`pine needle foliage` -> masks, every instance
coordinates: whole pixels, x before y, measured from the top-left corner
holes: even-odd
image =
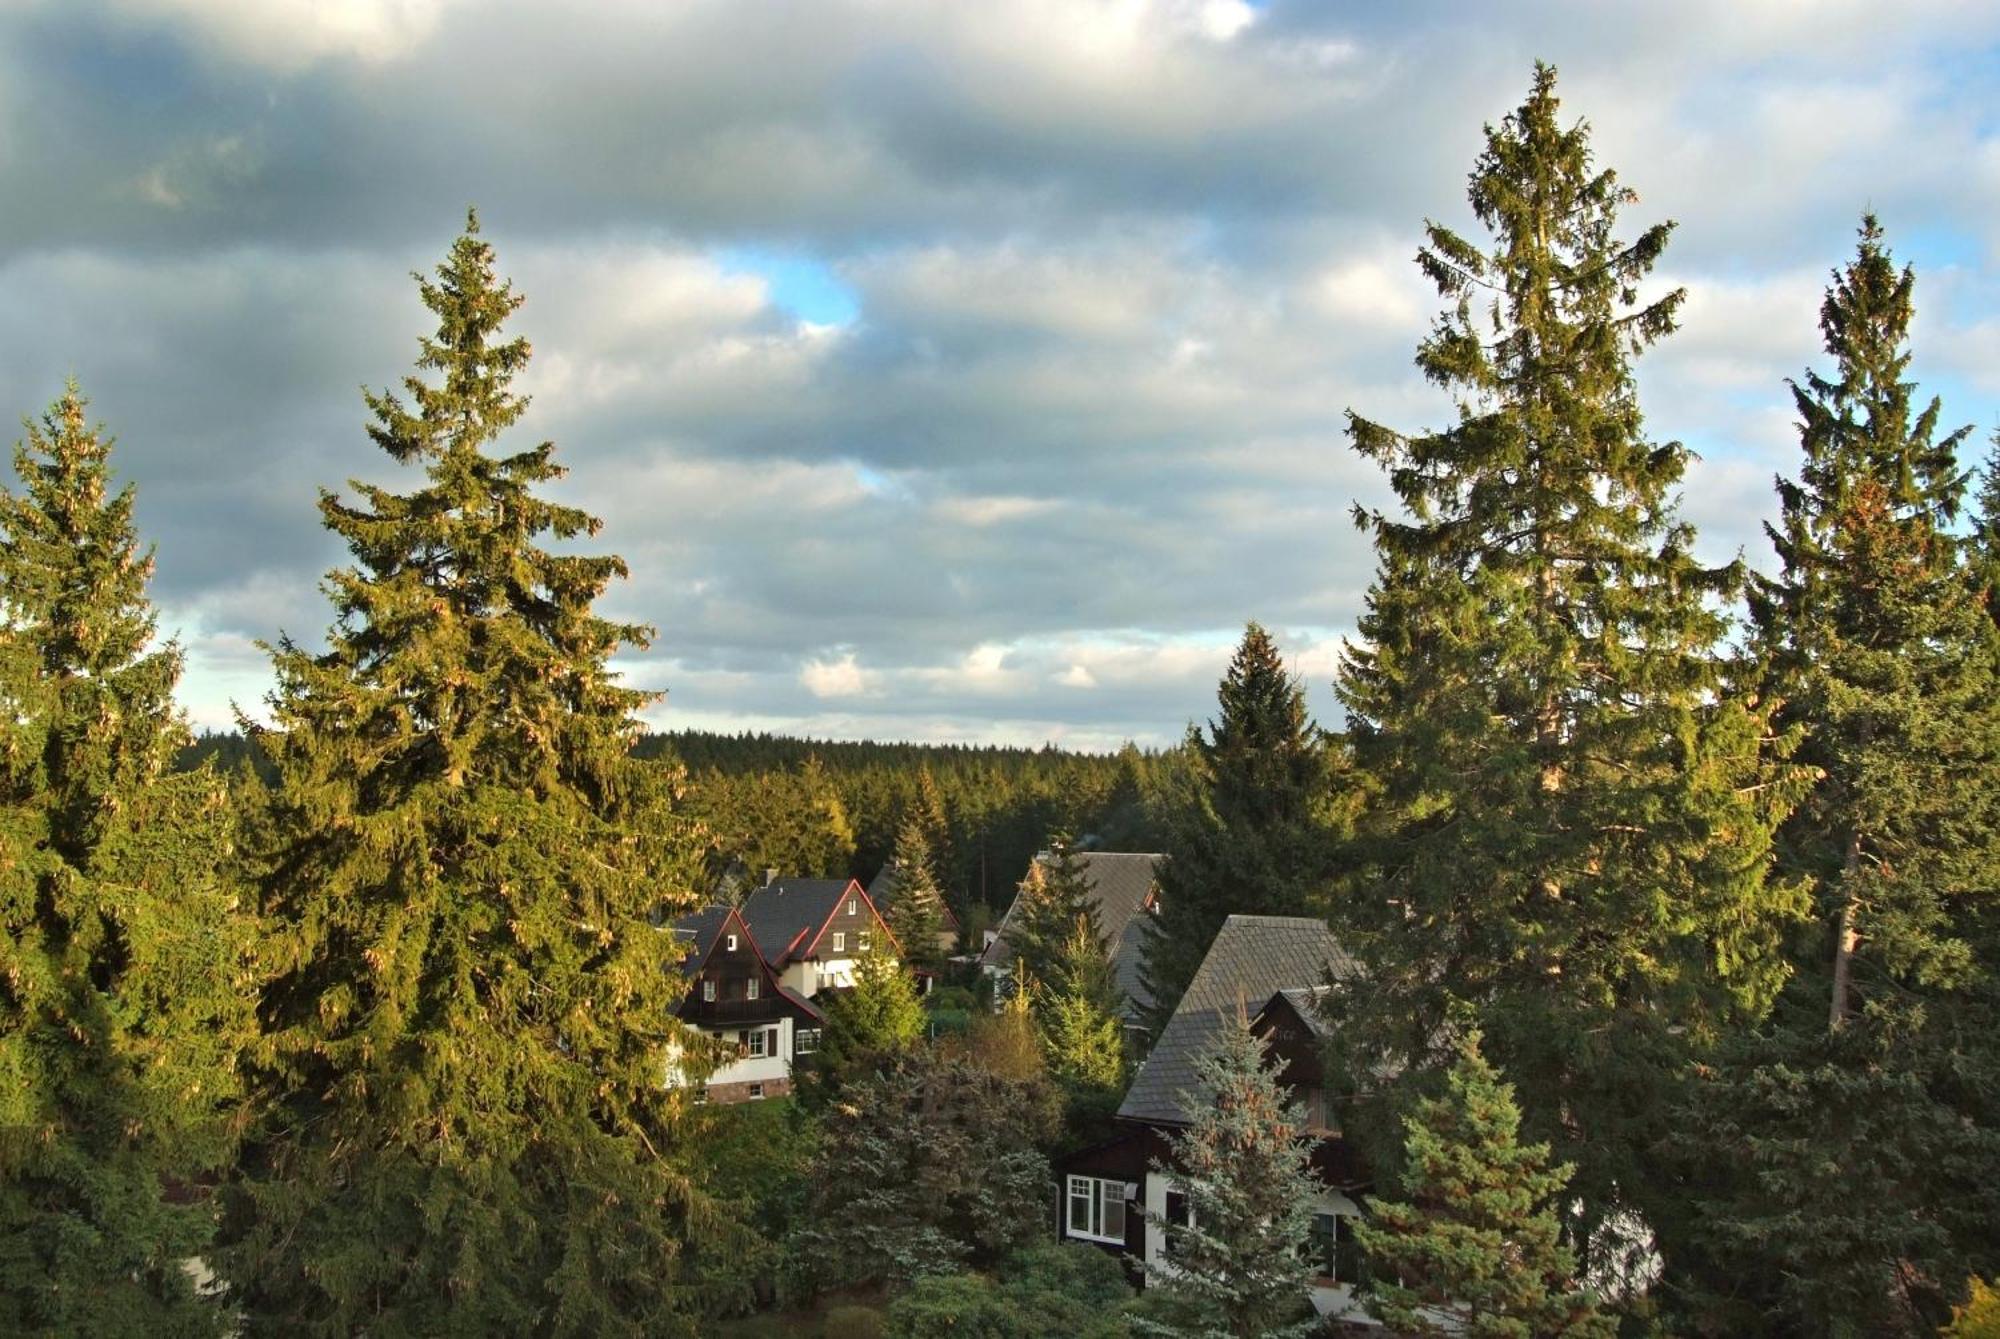
[[[1015,953],[1016,971],[1035,981],[1047,980],[1056,969],[1065,945],[1081,921],[1102,952],[1107,952],[1095,894],[1069,834],[1060,832],[1051,836],[1048,851],[1033,863],[1021,884],[1006,933]]]
[[[1312,1146],[1302,1111],[1288,1100],[1240,1003],[1231,1025],[1224,1027],[1215,1047],[1195,1060],[1185,1104],[1194,1115],[1189,1125],[1171,1137],[1171,1157],[1155,1169],[1187,1197],[1188,1222],[1174,1222],[1148,1209],[1147,1220],[1165,1236],[1165,1257],[1149,1267],[1148,1288],[1191,1319],[1180,1332],[1244,1338],[1308,1333],[1298,1319],[1310,1310],[1308,1298],[1316,1269],[1307,1248],[1321,1187],[1309,1164]]]
[[[272,728],[257,735],[279,771],[261,885],[275,974],[260,1003],[267,1036],[257,1067],[274,1107],[245,1163],[229,1261],[252,1333],[633,1335],[687,1332],[707,1299],[685,1248],[690,1237],[722,1242],[730,1229],[685,1177],[672,1145],[677,1101],[664,1087],[681,980],[676,943],[657,918],[693,906],[698,845],[677,809],[678,772],[629,756],[648,694],[621,685],[607,662],[621,646],[645,646],[650,630],[601,618],[591,605],[626,568],[619,558],[543,547],[596,534],[597,519],[540,495],[562,472],[549,442],[507,454],[489,451],[528,407],[511,386],[531,356],[526,339],[501,334],[522,299],[496,275],[493,252],[472,217],[433,277],[415,276],[436,324],[401,392],[367,393],[371,437],[396,464],[422,473],[410,491],[354,482],[355,500],[322,492],[320,515],[355,558],[325,583],[336,616],[322,654],[282,638],[273,648]]]
[[[930,836],[920,814],[913,813],[904,821],[898,836],[894,861],[894,886],[885,920],[901,949],[904,960],[914,967],[935,971],[943,967],[945,955],[940,943],[946,929],[944,896],[940,886]]]
[[[1153,1036],[1161,1033],[1228,914],[1302,915],[1324,906],[1336,841],[1327,740],[1307,712],[1303,685],[1286,667],[1274,639],[1254,621],[1248,625],[1218,690],[1220,714],[1204,731],[1190,728],[1185,747],[1192,773],[1192,792],[1179,803],[1169,829],[1168,856],[1159,873],[1159,912],[1145,923],[1141,977],[1150,1001],[1146,1022]]]
[[[191,735],[171,698],[183,663],[178,646],[158,643],[147,587],[154,561],[135,536],[132,487],[114,491],[108,438],[86,421],[87,403],[73,382],[14,453],[21,491],[0,496],[0,889],[0,1330],[16,1334],[193,1336],[228,1333],[227,1307],[195,1285],[183,1262],[207,1253],[216,1222],[212,1199],[195,1185],[227,1164],[241,1090],[236,1054],[252,1033],[250,928],[228,874],[235,829],[215,772],[169,773]]]
[[[1943,1321],[1966,1274],[2000,1269],[2000,1042],[2000,984],[1993,976],[2000,891],[2000,637],[1986,611],[1976,543],[1955,533],[1969,482],[1955,459],[1968,431],[1939,432],[1939,401],[1920,402],[1907,375],[1915,275],[1893,263],[1877,220],[1865,217],[1853,260],[1834,274],[1820,317],[1832,370],[1793,384],[1803,456],[1798,478],[1779,480],[1780,521],[1770,531],[1783,568],[1753,592],[1759,649],[1783,718],[1804,735],[1798,756],[1822,777],[1780,831],[1780,863],[1817,890],[1817,924],[1794,941],[1795,976],[1770,1024],[1704,1067],[1682,1124],[1696,1212],[1666,1243],[1680,1306],[1713,1332],[1769,1323],[1822,1334],[1929,1335]]]
[[[1394,1333],[1429,1339],[1611,1339],[1618,1327],[1574,1281],[1574,1259],[1561,1240],[1561,1225],[1553,1204],[1568,1182],[1571,1168],[1551,1165],[1549,1147],[1518,1143],[1519,1112],[1512,1094],[1480,1052],[1477,1033],[1463,1039],[1443,1097],[1423,1099],[1407,1119],[1402,1200],[1376,1199],[1355,1233],[1374,1270],[1366,1305]]]
[[[1088,922],[1079,918],[1047,980],[1036,985],[1032,1005],[1050,1076],[1075,1100],[1101,1101],[1122,1091],[1127,1074],[1122,1017],[1123,998],[1101,944],[1092,937]]]
[[[1451,1058],[1438,1044],[1454,999],[1473,1003],[1491,1053],[1521,1087],[1527,1129],[1577,1166],[1578,1240],[1643,1192],[1665,1102],[1692,1053],[1767,1007],[1786,975],[1778,941],[1805,909],[1800,889],[1768,876],[1772,831],[1806,780],[1777,759],[1766,703],[1732,689],[1723,604],[1742,589],[1740,567],[1705,568],[1692,557],[1693,530],[1676,511],[1687,449],[1645,438],[1631,365],[1636,353],[1673,330],[1683,293],[1640,296],[1672,228],[1663,222],[1622,241],[1617,216],[1636,196],[1592,159],[1587,123],[1563,124],[1553,68],[1538,65],[1527,100],[1488,133],[1470,180],[1471,210],[1492,236],[1486,249],[1434,223],[1417,260],[1449,304],[1418,351],[1417,365],[1459,402],[1454,425],[1412,436],[1351,415],[1354,446],[1386,469],[1404,514],[1356,513],[1376,544],[1380,567],[1339,683],[1355,765],[1371,800],[1335,924],[1369,971],[1340,1030],[1362,1051],[1356,1074],[1401,1073],[1372,1122],[1388,1166],[1397,1106]]]

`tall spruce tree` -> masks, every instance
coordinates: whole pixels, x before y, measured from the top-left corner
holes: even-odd
[[[1648,1198],[1649,1150],[1688,1056],[1766,1006],[1785,976],[1776,943],[1804,908],[1798,888],[1767,877],[1772,830],[1804,781],[1767,751],[1767,707],[1728,688],[1723,602],[1741,588],[1739,567],[1702,568],[1676,502],[1688,451],[1645,439],[1632,373],[1633,354],[1673,330],[1682,292],[1638,296],[1672,228],[1663,222],[1621,241],[1617,212],[1635,196],[1592,161],[1587,123],[1562,124],[1552,68],[1538,65],[1527,100],[1488,133],[1469,185],[1472,211],[1493,237],[1488,251],[1434,223],[1417,260],[1451,305],[1419,348],[1417,366],[1458,399],[1456,424],[1410,436],[1352,415],[1353,444],[1386,468],[1406,515],[1356,512],[1375,540],[1380,567],[1338,685],[1370,810],[1354,850],[1354,891],[1335,908],[1344,941],[1367,961],[1369,990],[1339,994],[1356,1075],[1400,1074],[1383,1103],[1360,1113],[1392,1167],[1397,1107],[1448,1058],[1437,1045],[1454,1000],[1472,1003],[1493,1055],[1519,1084],[1528,1133],[1577,1165],[1575,1239],[1589,1262],[1591,1235],[1612,1213]]]
[[[73,382],[14,455],[22,491],[0,496],[0,979],[0,1330],[23,1335],[227,1334],[227,1304],[196,1288],[185,1262],[208,1253],[216,1218],[211,1196],[196,1187],[227,1163],[240,1084],[236,1056],[253,1032],[248,924],[228,875],[235,830],[215,772],[169,773],[191,736],[171,697],[183,663],[178,646],[158,643],[147,588],[154,561],[135,536],[132,487],[113,490],[109,439],[86,422],[86,403]]]
[[[1218,691],[1220,714],[1204,732],[1192,727],[1186,740],[1194,784],[1173,815],[1166,861],[1159,872],[1159,912],[1145,923],[1141,977],[1149,1003],[1144,1021],[1155,1037],[1163,1029],[1226,917],[1234,913],[1299,915],[1323,906],[1335,841],[1329,813],[1329,776],[1325,738],[1309,716],[1300,680],[1286,669],[1275,643],[1261,625],[1249,623]]]
[[[607,660],[622,645],[644,645],[650,630],[600,618],[591,605],[626,568],[620,559],[541,547],[598,531],[595,518],[537,494],[562,473],[548,442],[506,455],[487,451],[528,407],[511,385],[530,359],[527,341],[500,333],[522,300],[496,275],[492,250],[472,217],[433,278],[415,277],[436,322],[403,393],[369,393],[370,435],[396,464],[423,471],[408,493],[356,482],[357,503],[322,492],[320,513],[356,559],[327,580],[336,615],[323,654],[281,638],[274,649],[273,728],[258,732],[279,773],[262,891],[276,972],[260,1003],[267,1034],[258,1069],[273,1104],[243,1169],[228,1264],[252,1332],[335,1334],[659,1334],[691,1331],[688,1314],[707,1299],[688,1245],[693,1236],[725,1256],[732,1226],[689,1185],[672,1143],[676,1099],[664,1087],[682,979],[675,942],[654,915],[692,905],[699,851],[676,805],[679,773],[629,756],[646,693],[620,685]]]
[[[2000,433],[1996,433],[1980,475],[1973,521],[1973,557],[1977,567],[1978,581],[1983,589],[1987,609],[1996,624],[2000,624]]]
[[[1032,1006],[1049,1073],[1071,1098],[1072,1105],[1093,1111],[1122,1096],[1126,1074],[1124,1032],[1121,1016],[1124,1001],[1102,944],[1093,937],[1088,922],[1079,918],[1046,979],[1038,982]]]
[[[898,836],[894,859],[895,873],[894,886],[885,918],[900,947],[904,961],[915,967],[935,971],[943,966],[945,954],[939,942],[946,929],[944,902],[925,825],[915,814],[905,819]]]
[[[1241,1004],[1212,1049],[1194,1059],[1192,1084],[1184,1100],[1193,1120],[1171,1138],[1172,1158],[1157,1168],[1186,1195],[1187,1220],[1173,1221],[1148,1209],[1147,1217],[1165,1235],[1166,1255],[1149,1268],[1148,1286],[1186,1313],[1176,1332],[1242,1337],[1309,1333],[1310,1283],[1316,1269],[1307,1247],[1321,1187],[1310,1166],[1312,1146],[1300,1108],[1288,1101]]]
[[[1548,1146],[1518,1143],[1519,1112],[1511,1091],[1482,1056],[1476,1032],[1462,1041],[1442,1098],[1423,1099],[1407,1119],[1402,1200],[1376,1199],[1356,1235],[1374,1270],[1367,1303],[1372,1314],[1398,1335],[1479,1339],[1610,1339],[1618,1327],[1574,1281],[1574,1259],[1563,1244],[1555,1205],[1572,1169],[1551,1166]]]
[[[1953,530],[1968,484],[1955,458],[1968,430],[1940,434],[1938,400],[1920,404],[1907,373],[1915,275],[1895,266],[1874,218],[1864,218],[1856,257],[1835,275],[1820,314],[1833,372],[1793,383],[1804,458],[1797,480],[1779,480],[1780,519],[1770,534],[1783,568],[1753,592],[1758,641],[1783,718],[1804,733],[1798,756],[1822,776],[1780,832],[1780,863],[1818,890],[1817,932],[1799,938],[1795,977],[1769,1027],[1705,1072],[1687,1121],[1700,1209],[1669,1253],[1690,1308],[1710,1328],[1777,1323],[1812,1333],[1929,1334],[1944,1320],[1968,1274],[2000,1269],[2000,1041],[2000,983],[1993,979],[2000,898],[2000,638],[1983,605],[1985,574]]]
[[[1105,942],[1095,894],[1070,837],[1065,831],[1051,835],[1048,852],[1037,858],[1022,881],[1006,932],[1016,958],[1017,972],[1036,982],[1048,979],[1063,956],[1066,944],[1080,922],[1103,953]]]

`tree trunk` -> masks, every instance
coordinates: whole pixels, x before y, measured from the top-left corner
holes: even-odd
[[[1841,887],[1842,897],[1837,925],[1829,1026],[1833,1032],[1843,1028],[1847,1016],[1851,959],[1858,940],[1853,879],[1860,862],[1860,840],[1858,832],[1850,835],[1844,860]]]

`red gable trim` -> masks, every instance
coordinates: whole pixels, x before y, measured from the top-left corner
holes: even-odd
[[[885,935],[889,943],[900,952],[901,945],[889,928],[865,890],[857,880],[850,878],[847,885],[804,953],[799,957],[815,957],[821,940],[830,928],[833,919],[840,914],[842,905],[850,896],[858,895],[862,903],[866,906],[875,926]]]
[[[747,945],[765,980],[770,984],[774,998],[783,990],[776,973],[742,919],[738,908],[731,907],[717,930],[701,960],[689,979],[698,979],[701,971],[705,969],[717,946],[721,944],[730,925],[734,924]]]

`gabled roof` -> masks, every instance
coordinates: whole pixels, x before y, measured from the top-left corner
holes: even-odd
[[[850,888],[862,893],[855,880],[794,878],[776,879],[752,891],[738,910],[766,960],[776,968],[795,959],[809,956],[820,932],[832,917]]]
[[[1144,932],[1154,891],[1157,867],[1167,857],[1158,853],[1080,852],[1074,857],[1096,898],[1099,924],[1105,936],[1115,978],[1126,999],[1126,1013],[1133,1016],[1151,1003],[1140,979]],[[1009,932],[1019,901],[1019,892],[998,927],[996,940],[982,953],[981,966],[1004,969],[1012,964],[1015,954]]]
[[[875,877],[867,886],[866,891],[877,912],[886,920],[896,897],[900,882],[896,864],[892,859],[882,867]],[[940,905],[943,915],[945,928],[955,933],[959,930],[959,921],[947,901],[941,898]]]
[[[681,973],[691,976],[699,972],[710,953],[723,925],[732,917],[733,909],[726,906],[710,906],[682,916],[671,922],[671,928],[678,939],[690,946],[680,965]]]
[[[1277,991],[1260,1012],[1266,1012],[1281,999],[1308,1029],[1317,1037],[1328,1038],[1332,1036],[1332,1029],[1319,1005],[1329,992],[1329,986],[1322,985],[1310,988],[1288,988]]]
[[[1126,931],[1146,904],[1154,888],[1156,866],[1166,858],[1157,853],[1080,852],[1074,856],[1085,881],[1095,895],[1100,929],[1114,949],[1123,942]],[[1009,933],[1020,899],[1018,891],[998,927],[997,937],[981,958],[983,966],[1004,967],[1012,963],[1015,954]]]
[[[1138,1071],[1117,1114],[1120,1118],[1157,1124],[1182,1125],[1189,1119],[1181,1101],[1194,1080],[1193,1064],[1217,1042],[1239,1007],[1250,1017],[1280,991],[1311,991],[1331,978],[1342,979],[1356,971],[1355,961],[1342,949],[1325,923],[1311,918],[1244,915],[1230,915],[1218,933],[1166,1027]]]

